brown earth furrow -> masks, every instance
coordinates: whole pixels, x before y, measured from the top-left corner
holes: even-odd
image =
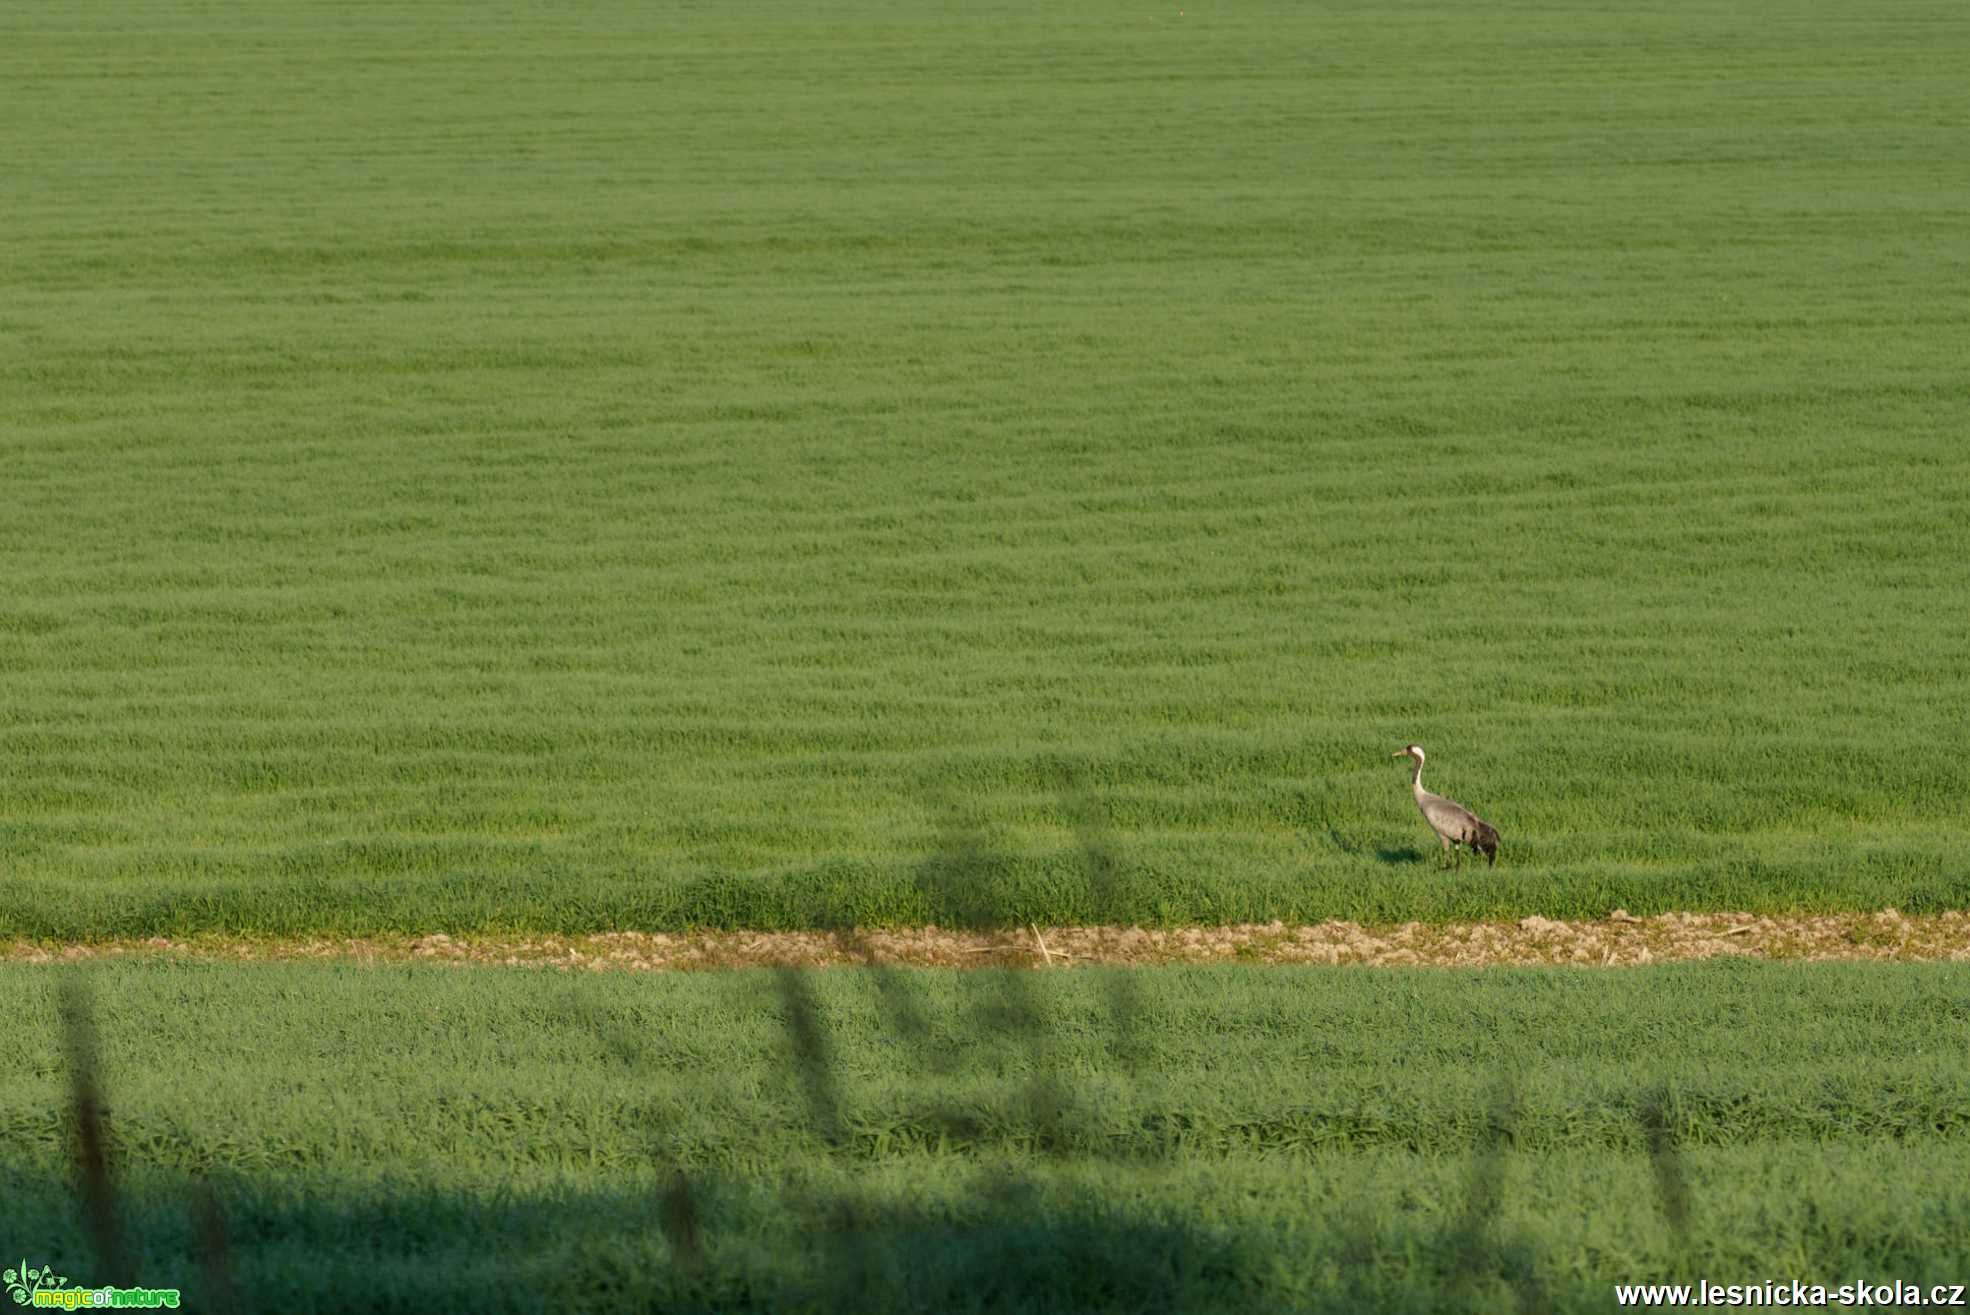
[[[690,970],[788,965],[1017,966],[1054,967],[1100,964],[1254,963],[1407,966],[1567,965],[1617,967],[1725,956],[1780,960],[1970,961],[1970,911],[1910,917],[1892,909],[1870,914],[1782,915],[1667,913],[1637,918],[1619,909],[1600,921],[1555,921],[1534,916],[1515,921],[1368,927],[1345,921],[1294,927],[1278,924],[1158,930],[1129,927],[1054,927],[980,933],[927,928],[854,932],[788,932],[710,931],[686,934],[616,932],[582,936],[499,937],[445,935],[280,940],[203,937],[53,944],[18,941],[0,947],[0,962],[39,963],[139,957],[231,962],[350,961],[368,963],[417,962],[610,971]]]

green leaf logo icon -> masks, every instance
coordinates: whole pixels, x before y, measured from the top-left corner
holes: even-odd
[[[66,1276],[55,1276],[52,1265],[37,1268],[29,1267],[23,1258],[17,1268],[10,1268],[3,1274],[8,1293],[19,1306],[31,1304],[33,1292],[42,1289],[60,1289],[68,1283]]]

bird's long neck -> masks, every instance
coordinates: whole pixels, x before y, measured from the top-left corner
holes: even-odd
[[[1424,792],[1420,779],[1423,766],[1422,760],[1412,757],[1412,791],[1420,797]]]

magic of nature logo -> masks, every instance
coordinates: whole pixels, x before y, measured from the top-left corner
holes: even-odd
[[[8,1269],[0,1279],[17,1305],[68,1310],[107,1308],[177,1308],[181,1302],[179,1289],[103,1288],[69,1288],[67,1277],[55,1274],[52,1264],[34,1269],[23,1258],[17,1267]]]

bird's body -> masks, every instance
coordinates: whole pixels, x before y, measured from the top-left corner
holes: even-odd
[[[1495,864],[1499,840],[1496,829],[1460,803],[1425,790],[1420,781],[1425,756],[1419,745],[1410,745],[1392,757],[1409,756],[1413,762],[1412,791],[1419,810],[1441,841],[1446,864],[1456,851],[1454,846],[1465,845],[1486,855],[1488,863]]]

